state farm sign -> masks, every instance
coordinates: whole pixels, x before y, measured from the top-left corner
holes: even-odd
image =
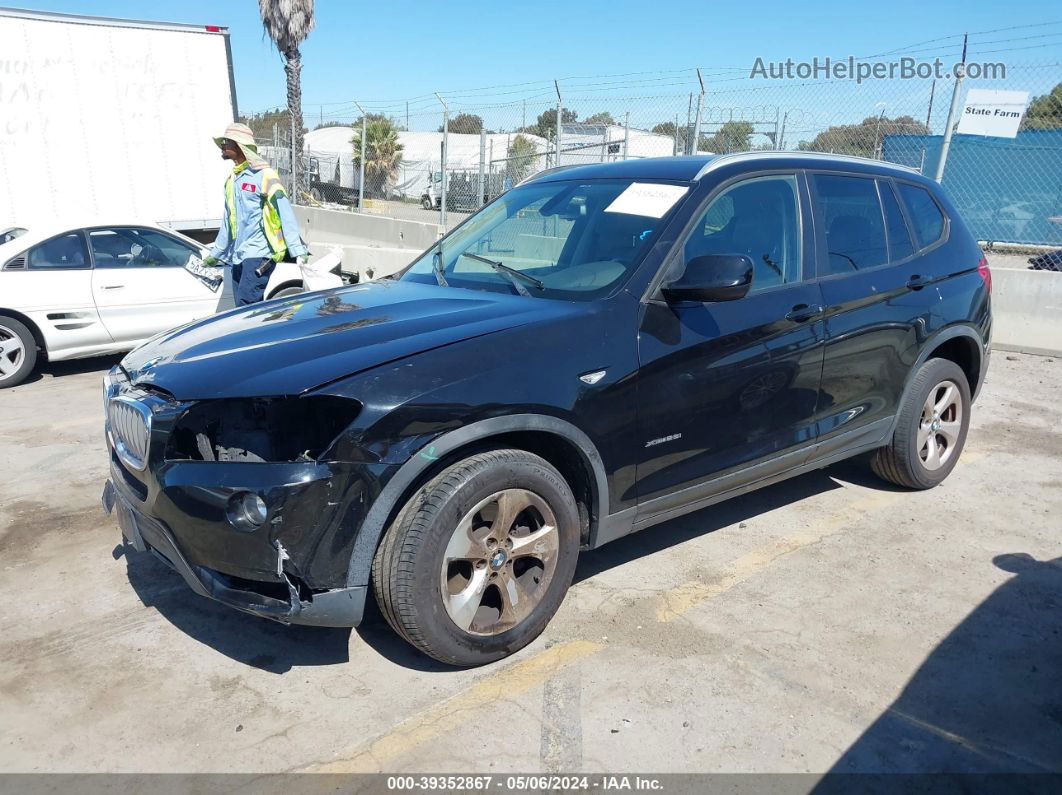
[[[965,105],[956,129],[957,133],[1015,138],[1029,102],[1029,92],[980,89],[970,89],[967,95]]]

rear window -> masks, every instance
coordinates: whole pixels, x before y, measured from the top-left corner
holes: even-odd
[[[907,208],[914,230],[916,240],[920,248],[924,248],[936,242],[941,238],[944,228],[944,217],[940,209],[926,188],[899,182],[898,187],[901,197]]]
[[[826,261],[827,271],[823,275],[849,273],[886,264],[888,257],[885,227],[874,178],[820,174],[814,177],[817,195],[818,211],[825,229],[828,256]]]
[[[89,267],[89,261],[83,238],[80,233],[75,232],[59,236],[46,241],[30,249],[28,253],[28,265],[30,269],[40,270],[57,269],[80,269]]]

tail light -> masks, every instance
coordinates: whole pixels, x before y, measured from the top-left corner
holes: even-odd
[[[982,257],[979,262],[977,268],[978,272],[985,284],[989,294],[992,292],[992,275],[986,258]]]

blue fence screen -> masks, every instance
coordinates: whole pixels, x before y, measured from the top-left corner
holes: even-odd
[[[987,241],[1062,246],[1062,129],[1023,131],[1012,139],[957,134],[953,136],[942,183],[978,240]],[[913,167],[930,177],[935,175],[943,139],[940,135],[890,135],[883,138],[883,159]]]

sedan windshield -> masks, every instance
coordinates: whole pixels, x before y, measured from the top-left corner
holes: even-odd
[[[658,182],[637,182],[627,179],[538,182],[515,188],[494,201],[421,256],[402,276],[401,280],[571,300],[589,300],[606,294],[621,282],[651,246],[665,219],[689,189],[687,185]]]

